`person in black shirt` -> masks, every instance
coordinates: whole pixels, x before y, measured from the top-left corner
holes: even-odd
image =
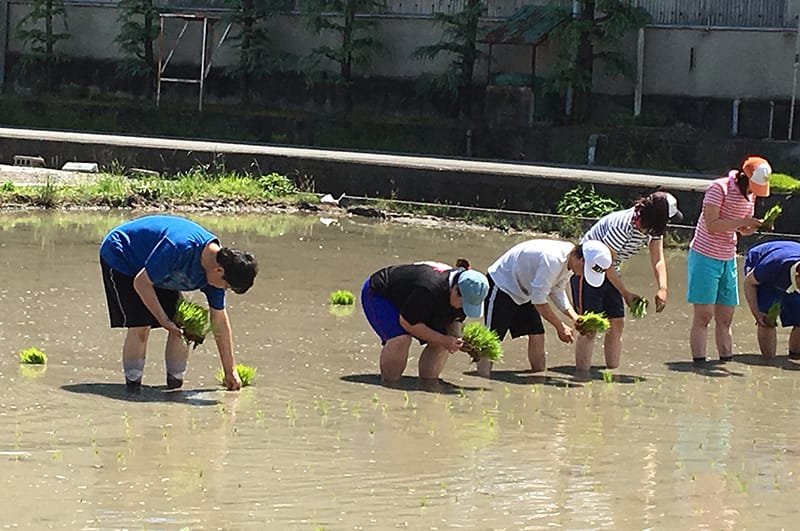
[[[475,270],[459,268],[441,271],[424,264],[405,264],[386,267],[372,274],[363,285],[361,296],[362,306],[368,321],[381,339],[382,347],[380,361],[381,376],[384,384],[398,381],[406,367],[412,337],[426,345],[419,359],[419,377],[425,379],[435,379],[439,377],[449,354],[459,350],[463,345],[462,339],[448,333],[454,323],[463,321],[467,317],[477,318],[482,315],[483,302],[488,292],[488,281],[484,275]]]

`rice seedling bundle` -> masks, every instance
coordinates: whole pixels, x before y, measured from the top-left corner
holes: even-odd
[[[199,304],[183,299],[179,299],[177,306],[174,321],[177,326],[183,330],[183,338],[187,345],[193,346],[193,349],[202,344],[211,329],[208,310]]]
[[[353,305],[355,301],[354,293],[346,290],[338,290],[331,293],[329,298],[330,304],[335,305]]]
[[[767,228],[765,229],[771,230],[774,226],[775,221],[782,212],[782,207],[778,204],[777,204],[768,209],[762,221],[762,228]]]
[[[641,297],[636,297],[633,301],[631,307],[631,314],[635,319],[639,319],[645,317],[647,313],[647,308],[649,303],[648,299]]]
[[[463,345],[461,349],[470,355],[474,363],[482,359],[487,359],[494,362],[502,359],[503,354],[501,342],[496,333],[481,323],[473,322],[464,326],[462,334]]]
[[[242,364],[236,364],[235,369],[242,383],[242,387],[250,386],[256,377],[257,369],[253,367]],[[217,380],[221,383],[224,383],[224,373],[223,369],[219,369],[216,375]]]
[[[19,352],[20,363],[31,364],[37,364],[39,365],[46,364],[47,360],[46,354],[42,351],[34,347],[24,349]]]
[[[765,320],[766,325],[770,327],[776,327],[778,318],[780,315],[782,307],[780,302],[776,300],[770,307],[766,315]]]
[[[579,333],[586,335],[594,333],[601,333],[607,331],[610,327],[610,321],[603,313],[591,312],[586,312],[579,317],[576,323],[576,327]]]

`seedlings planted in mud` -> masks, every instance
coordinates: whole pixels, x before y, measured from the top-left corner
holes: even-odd
[[[30,347],[19,352],[20,363],[31,364],[37,364],[39,365],[46,364],[47,360],[46,354],[42,351],[34,347]]]
[[[770,307],[766,315],[765,320],[765,324],[770,327],[776,327],[778,318],[781,312],[781,304],[779,301],[775,301]]]
[[[607,331],[610,327],[609,319],[602,313],[590,312],[586,312],[580,316],[576,322],[576,328],[580,334],[585,335],[596,333],[601,333]]]
[[[464,343],[461,350],[469,354],[473,362],[477,362],[481,359],[487,359],[494,362],[501,360],[503,356],[502,346],[497,334],[481,323],[473,322],[464,326],[462,334],[462,338]]]
[[[330,304],[335,305],[346,306],[353,305],[355,301],[355,298],[353,293],[347,290],[338,290],[330,293],[329,300]]]
[[[177,326],[183,330],[183,338],[187,345],[192,346],[194,350],[198,345],[202,344],[206,336],[211,329],[208,310],[196,303],[184,299],[180,299],[177,304],[174,321]]]
[[[776,220],[782,213],[782,209],[781,205],[777,204],[768,209],[762,221],[761,230],[771,230],[774,228],[774,224]]]
[[[257,373],[257,369],[248,365],[240,364],[236,364],[235,369],[244,387],[252,385]],[[217,381],[224,384],[224,371],[220,368],[216,375]]]
[[[635,297],[632,303],[631,308],[631,314],[633,318],[638,319],[645,317],[647,313],[647,308],[649,303],[648,299],[641,297]]]

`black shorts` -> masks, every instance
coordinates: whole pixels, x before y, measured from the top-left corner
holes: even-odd
[[[544,329],[540,314],[531,302],[519,305],[508,295],[497,287],[489,275],[489,291],[484,303],[484,313],[486,317],[486,326],[496,332],[501,340],[505,337],[506,333],[510,331],[512,339],[526,335],[535,335],[544,334]]]
[[[600,287],[594,288],[584,281],[582,277],[574,276],[571,279],[572,296],[577,313],[582,314],[588,311],[603,313],[609,318],[623,318],[625,314],[625,306],[623,298],[621,294],[611,283],[607,278]]]
[[[118,328],[142,327],[146,326],[157,328],[162,327],[144,304],[133,286],[133,278],[110,268],[106,262],[101,259],[101,267],[107,302],[111,327]],[[176,307],[181,292],[158,288],[154,288],[159,301],[170,319],[174,317]]]

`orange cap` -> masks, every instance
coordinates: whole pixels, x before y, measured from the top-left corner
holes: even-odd
[[[749,190],[759,197],[766,197],[770,195],[769,186],[769,178],[772,172],[772,168],[766,159],[756,156],[750,156],[743,161],[742,169],[749,179]]]

